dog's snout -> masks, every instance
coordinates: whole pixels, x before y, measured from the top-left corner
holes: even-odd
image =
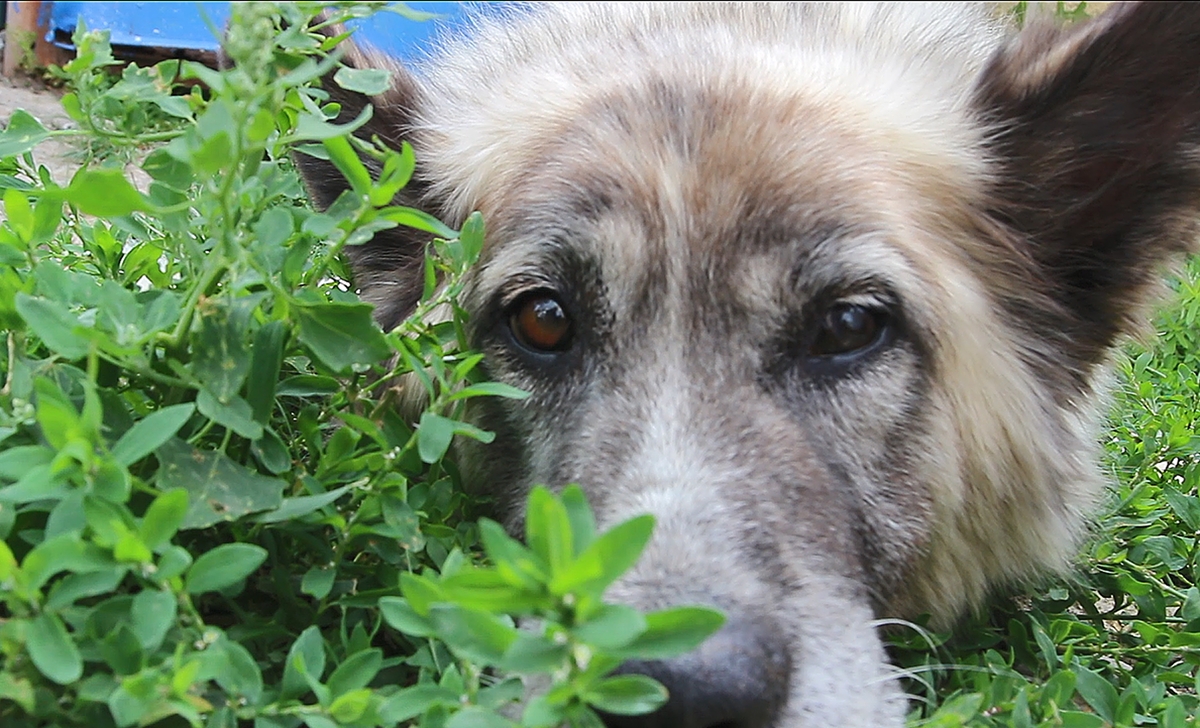
[[[617,673],[648,675],[667,687],[670,696],[667,705],[652,714],[640,716],[604,716],[605,728],[766,728],[772,724],[787,698],[792,661],[787,649],[788,640],[781,637],[778,630],[761,623],[728,623],[696,651],[683,657],[665,661],[630,661],[618,668]]]

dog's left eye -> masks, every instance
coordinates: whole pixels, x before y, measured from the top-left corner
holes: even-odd
[[[519,344],[535,352],[542,353],[551,353],[564,351],[570,346],[572,335],[572,322],[560,302],[551,295],[544,293],[536,293],[523,298],[513,307],[509,322],[510,329]]]
[[[824,357],[853,353],[869,348],[879,340],[885,332],[888,322],[888,317],[885,311],[868,308],[857,304],[841,303],[833,306],[825,313],[820,323],[820,328],[809,349],[809,356]]]

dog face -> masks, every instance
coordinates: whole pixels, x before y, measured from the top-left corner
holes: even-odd
[[[374,103],[373,133],[417,150],[419,182],[407,200],[457,223],[478,208],[488,220],[488,240],[464,301],[490,376],[532,392],[527,401],[479,401],[471,416],[498,435],[492,445],[463,445],[464,473],[516,528],[524,495],[533,484],[582,483],[603,527],[644,512],[657,516],[655,537],[642,561],[611,593],[615,599],[647,610],[682,603],[716,604],[730,617],[726,627],[696,653],[673,663],[630,666],[663,680],[673,697],[663,712],[622,725],[723,726],[899,726],[905,705],[889,673],[873,619],[930,612],[945,622],[998,584],[1066,567],[1103,485],[1096,468],[1096,424],[1111,347],[1140,323],[1162,264],[1193,245],[1200,194],[1200,13],[1185,5],[1123,6],[1073,28],[1032,27],[1010,35],[979,7],[594,6],[572,4],[481,23],[468,38],[449,41],[425,68],[395,70],[396,88],[370,101],[331,87],[347,117]],[[363,292],[387,327],[410,310],[419,291],[423,239],[390,230],[352,252]],[[328,204],[346,187],[324,163],[301,157],[299,164],[318,204]],[[356,66],[388,63],[355,50],[348,57]]]

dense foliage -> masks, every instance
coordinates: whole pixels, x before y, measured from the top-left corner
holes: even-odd
[[[384,71],[340,69],[324,54],[339,40],[314,32],[363,8],[314,22],[316,7],[239,3],[225,43],[234,68],[221,72],[178,60],[110,75],[113,59],[104,36],[79,30],[77,58],[61,71],[73,91],[63,100],[79,131],[53,132],[19,111],[0,135],[0,179],[5,217],[0,233],[0,325],[7,331],[0,418],[0,720],[6,728],[25,725],[388,726],[415,719],[424,726],[513,726],[495,712],[525,693],[519,675],[543,675],[548,691],[526,706],[507,709],[524,725],[599,725],[591,706],[613,713],[646,712],[666,699],[663,687],[643,676],[607,676],[624,658],[670,656],[695,646],[722,623],[719,613],[687,607],[647,615],[602,601],[603,590],[637,560],[654,522],[645,516],[598,535],[580,490],[530,495],[525,547],[492,522],[469,520],[470,504],[446,455],[455,436],[488,441],[492,436],[460,420],[466,401],[479,396],[523,397],[520,391],[476,379],[480,356],[462,348],[464,314],[455,305],[462,273],[480,252],[484,222],[475,215],[458,232],[414,209],[391,204],[414,170],[411,149],[392,150],[348,137],[368,116],[339,127],[315,80],[330,74],[346,88],[377,94],[389,81]],[[339,251],[399,224],[430,233],[425,295],[412,319],[383,333],[351,289]],[[309,209],[289,158],[293,150],[327,157],[345,174],[351,188],[324,214]],[[55,135],[77,137],[86,163],[68,182],[35,165],[33,149]],[[427,395],[425,409],[406,420],[397,404],[396,378],[406,376]],[[128,160],[149,176],[141,191],[127,179]],[[382,173],[374,180],[359,155],[376,158]],[[537,617],[537,628],[517,630],[513,617]]]

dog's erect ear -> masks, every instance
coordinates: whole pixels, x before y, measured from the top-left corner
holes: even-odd
[[[392,328],[413,310],[422,292],[425,247],[431,236],[402,226],[381,231],[369,242],[344,249],[355,271],[355,281],[364,299],[375,305],[375,317],[385,330]],[[322,87],[341,108],[335,123],[343,124],[355,119],[369,103],[373,108],[371,119],[354,134],[366,139],[377,136],[390,148],[399,149],[408,136],[413,116],[421,101],[420,88],[411,74],[390,57],[363,50],[347,40],[339,46],[344,50],[343,63],[349,67],[385,69],[391,72],[392,87],[379,96],[370,97],[342,88],[330,74],[323,79]],[[332,163],[297,151],[293,158],[315,206],[324,211],[350,186]],[[417,170],[406,189],[400,191],[395,203],[416,207],[422,205],[423,184],[420,179],[419,159]],[[365,157],[364,162],[375,178],[380,174],[379,164]]]
[[[1200,201],[1200,3],[1147,3],[1115,6],[1101,16],[1072,27],[1027,27],[996,55],[982,75],[976,93],[978,109],[997,131],[990,142],[1001,168],[990,213],[1028,241],[1030,255],[1050,286],[1067,319],[1061,332],[1070,340],[1076,367],[1084,371],[1101,359],[1120,335],[1134,328],[1165,262],[1195,247]]]

